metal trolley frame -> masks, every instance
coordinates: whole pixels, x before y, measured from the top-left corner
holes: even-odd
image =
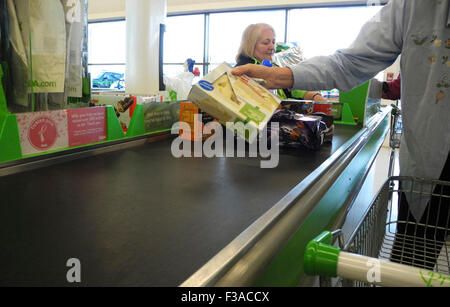
[[[389,172],[389,177],[374,199],[348,241],[344,245],[342,232],[338,230],[331,232],[324,232],[309,243],[306,250],[304,259],[305,273],[309,275],[320,275],[320,286],[450,286],[450,261],[449,257],[450,245],[450,182],[422,179],[411,177],[400,177],[392,176],[393,162],[392,154]],[[412,222],[408,215],[399,217],[398,207],[405,197],[409,200],[413,198],[419,201],[432,202],[427,208],[423,218],[418,222]],[[390,144],[393,153],[400,145],[401,127],[401,119],[400,114],[397,110],[392,114]],[[339,248],[332,245],[339,238]]]
[[[418,222],[403,221],[398,219],[396,204],[405,196],[414,195],[425,198],[433,198],[438,212],[445,213],[442,217],[449,226],[450,212],[448,207],[450,203],[450,183],[436,180],[432,181],[409,177],[391,177],[386,182],[365,214],[362,220],[345,245],[339,240],[341,248],[332,246],[332,242],[342,235],[341,231],[325,232],[310,242],[305,253],[305,272],[310,275],[320,275],[322,286],[450,286],[450,261],[449,257],[450,245],[450,228],[438,226],[438,219],[431,218]],[[378,265],[378,280],[373,265]],[[330,279],[337,276],[337,279]]]

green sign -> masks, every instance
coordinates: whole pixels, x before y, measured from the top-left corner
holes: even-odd
[[[145,127],[146,132],[154,132],[162,130],[166,130],[171,129],[173,124],[179,121],[180,104],[179,100],[174,102],[152,102],[143,104]]]

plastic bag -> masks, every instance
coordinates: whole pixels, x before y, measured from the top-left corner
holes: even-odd
[[[33,93],[51,93],[64,92],[65,71],[66,57],[66,35],[64,9],[59,1],[37,0],[15,0],[18,18],[21,25],[22,37],[29,61],[31,63],[32,81]]]
[[[11,93],[13,103],[21,108],[14,108],[16,112],[39,110],[45,110],[47,106],[47,94],[41,96],[41,93],[64,93],[66,54],[66,34],[63,7],[59,1],[34,0],[8,0],[9,28],[9,37],[12,48],[9,62],[13,87]],[[34,101],[34,110],[32,106],[30,101]],[[29,93],[35,93],[31,97]]]
[[[66,81],[65,88],[66,96],[75,97],[82,97],[82,73],[81,54],[83,41],[84,9],[84,1],[61,0],[64,9],[66,28],[67,61],[66,66]]]
[[[273,55],[272,60],[275,64],[281,67],[285,67],[298,64],[304,60],[304,57],[302,49],[298,46],[297,46],[281,51]]]
[[[10,68],[14,85],[11,90],[12,100],[15,103],[23,107],[28,107],[28,87],[29,81],[28,72],[29,70],[28,59],[23,40],[15,5],[13,0],[8,0],[7,5],[9,18],[8,22],[10,45],[11,43]]]
[[[64,93],[53,93],[48,96],[49,103],[52,109],[67,108],[67,101],[68,97],[82,97],[82,60],[83,32],[84,22],[86,17],[84,13],[85,7],[85,1],[64,0],[60,0],[62,6],[64,11],[64,15],[66,35],[66,53],[65,80]]]
[[[184,72],[172,77],[164,76],[163,78],[165,86],[167,91],[174,91],[176,94],[176,98],[172,95],[171,100],[186,100],[192,87],[192,84],[194,76],[192,72]]]
[[[65,15],[67,55],[66,74],[66,81],[65,88],[66,96],[75,97],[82,97],[82,56],[83,30],[84,20],[86,17],[84,13],[84,7],[85,3],[84,1],[64,0],[60,0],[64,8]]]

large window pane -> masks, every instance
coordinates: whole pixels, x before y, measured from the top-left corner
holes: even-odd
[[[91,76],[91,88],[96,91],[109,90],[124,90],[125,84],[124,78],[126,57],[126,21],[109,21],[107,22],[90,23],[88,27],[89,34],[88,38],[89,64],[89,72]]]
[[[89,44],[88,48],[89,56],[89,64],[102,64],[119,63],[124,64],[126,60],[126,25],[125,21],[114,21],[112,22],[106,22],[90,23],[88,27],[89,34],[88,39]]]
[[[220,13],[215,13],[210,15],[210,32],[209,41],[210,39],[209,50],[210,62],[215,64],[225,62],[232,64],[235,64],[235,58],[239,48],[243,32],[248,25],[256,23],[268,23],[274,28],[276,36],[276,40],[280,42],[284,42],[285,30],[285,10],[275,10],[273,11],[236,12]]]
[[[333,54],[336,50],[347,47],[354,41],[362,26],[366,22],[380,10],[382,6],[363,6],[359,7],[316,8],[289,10],[288,42],[297,42],[304,52],[306,58],[319,55],[326,55]]]
[[[164,63],[184,63],[187,58],[191,58],[198,63],[203,62],[204,34],[204,14],[198,15],[178,16],[168,17],[166,20],[166,32],[164,38],[164,55],[163,57]]]

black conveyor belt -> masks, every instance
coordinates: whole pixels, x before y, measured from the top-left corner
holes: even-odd
[[[360,131],[357,127],[337,126],[333,144],[324,146],[317,152],[302,150],[281,153],[278,167],[271,169],[261,169],[259,158],[174,158],[170,151],[171,139],[89,157],[7,176],[0,177],[1,220],[0,230],[1,254],[0,285],[69,286],[65,276],[69,268],[65,265],[69,258],[78,258],[81,263],[81,285],[90,286],[178,286],[276,203],[290,190],[314,170],[344,143]]]

